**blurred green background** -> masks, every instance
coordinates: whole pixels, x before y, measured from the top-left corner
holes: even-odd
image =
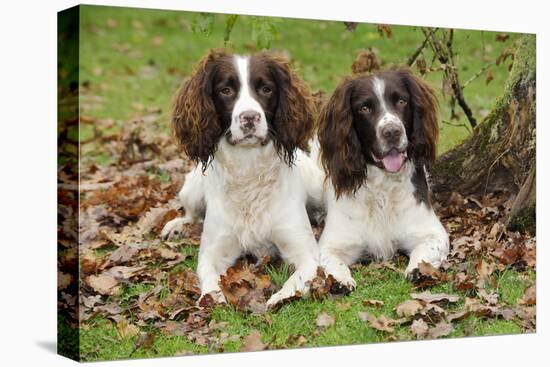
[[[342,22],[244,16],[238,16],[228,42],[224,42],[224,34],[229,15],[218,14],[208,15],[188,12],[88,6],[83,6],[81,13],[81,83],[84,87],[81,107],[84,114],[98,118],[110,118],[120,125],[136,114],[136,109],[159,108],[163,111],[162,120],[166,122],[165,127],[169,129],[168,116],[172,97],[181,81],[189,74],[198,60],[212,48],[224,47],[239,53],[251,53],[270,42],[270,48],[287,55],[314,91],[321,90],[328,94],[344,76],[351,74],[351,66],[360,50],[372,47],[383,62],[382,67],[404,64],[424,40],[421,28],[409,26],[391,26],[392,38],[379,33],[375,24],[359,24],[353,32],[347,30]],[[511,33],[505,42],[497,42],[496,38],[505,34],[485,31],[456,30],[454,45],[462,84],[489,63],[493,62],[520,35]],[[464,94],[478,121],[488,114],[496,99],[502,92],[508,72],[507,63],[489,67],[494,80],[486,85],[484,72],[464,90]],[[463,125],[469,123],[457,105],[458,120],[450,120],[449,99],[442,96],[442,71],[428,73],[427,78],[440,97],[441,119],[450,123],[441,123],[440,154],[462,140],[470,132]],[[427,47],[422,54],[429,66],[434,56]],[[87,139],[89,131],[84,126],[82,139]]]

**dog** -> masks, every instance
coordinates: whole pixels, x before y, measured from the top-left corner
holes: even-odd
[[[173,110],[172,125],[175,136],[184,151],[197,165],[187,176],[179,196],[186,216],[167,222],[160,235],[168,239],[181,232],[184,225],[204,218],[197,268],[202,297],[208,293],[219,303],[226,302],[219,284],[221,275],[245,252],[261,256],[268,249],[276,249],[284,261],[294,266],[295,270],[279,291],[271,296],[267,303],[268,308],[298,293],[306,294],[309,288],[307,282],[315,276],[319,261],[319,249],[313,234],[306,207],[321,205],[323,174],[319,167],[305,152],[314,133],[314,107],[309,89],[293,70],[285,59],[264,52],[249,56],[232,55],[220,50],[212,50],[200,63],[189,80],[182,85],[177,93]]]
[[[449,239],[446,231],[433,210],[430,197],[428,172],[436,156],[436,144],[438,136],[437,101],[433,90],[407,68],[397,68],[371,75],[345,79],[337,88],[320,112],[318,135],[320,147],[320,159],[326,174],[326,199],[327,213],[325,227],[319,242],[321,264],[327,274],[331,274],[344,289],[352,290],[357,286],[348,267],[366,254],[378,259],[388,259],[397,251],[405,252],[410,257],[405,273],[409,279],[420,263],[424,261],[438,267],[449,253]]]

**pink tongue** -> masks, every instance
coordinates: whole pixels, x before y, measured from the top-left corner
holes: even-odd
[[[405,158],[403,153],[400,153],[394,150],[393,150],[381,160],[383,164],[385,169],[390,172],[396,172],[400,170],[403,165]]]

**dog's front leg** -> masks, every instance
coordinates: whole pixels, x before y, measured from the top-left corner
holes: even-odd
[[[412,226],[415,230],[406,232],[399,241],[401,245],[401,249],[408,253],[409,257],[409,263],[405,271],[405,275],[410,278],[413,272],[419,265],[423,261],[429,263],[435,267],[439,267],[443,261],[447,256],[449,252],[449,238],[445,229],[433,212],[428,215],[418,215],[415,217],[422,220],[416,226]]]
[[[271,296],[267,302],[267,306],[271,307],[285,300],[294,296],[299,292],[305,295],[309,290],[309,285],[306,283],[314,278],[319,264],[319,253],[317,244],[310,226],[308,222],[299,228],[288,227],[279,229],[274,232],[274,242],[285,262],[294,265],[295,270],[279,291]],[[287,223],[293,223],[292,218],[290,218]]]
[[[233,264],[240,255],[241,251],[236,239],[230,235],[221,235],[218,233],[207,233],[204,231],[202,236],[200,249],[198,259],[197,273],[200,281],[201,299],[207,294],[211,295],[216,303],[225,303],[225,298],[220,287],[220,276],[225,273],[228,268]]]

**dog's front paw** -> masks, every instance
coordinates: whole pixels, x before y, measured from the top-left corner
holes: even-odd
[[[304,274],[299,272],[295,272],[285,283],[281,289],[270,297],[266,304],[267,308],[271,309],[275,309],[279,307],[285,303],[295,299],[297,299],[309,292],[309,287],[306,283],[306,280],[311,280],[314,276],[309,274],[305,277]]]
[[[185,218],[176,218],[166,223],[162,230],[160,235],[162,239],[171,240],[178,237],[182,235],[184,227],[184,225],[190,223],[189,219]]]
[[[205,307],[214,307],[215,305],[222,304],[226,304],[227,302],[225,297],[221,290],[217,290],[219,291],[213,291],[206,293],[201,294],[200,298],[197,302],[198,306]]]
[[[328,267],[325,268],[325,272],[327,276],[332,276],[336,282],[332,286],[330,291],[334,294],[347,294],[356,289],[356,281],[354,280],[348,267],[344,265],[340,265],[342,266]]]
[[[418,281],[424,277],[428,277],[437,278],[441,276],[441,275],[438,269],[442,263],[439,261],[432,262],[424,261],[420,261],[419,263],[410,261],[404,273],[408,281],[414,282]]]
[[[300,298],[302,296],[302,292],[295,290],[288,290],[284,288],[272,295],[266,303],[267,309],[275,309],[279,307],[285,303],[290,301],[294,299]]]

